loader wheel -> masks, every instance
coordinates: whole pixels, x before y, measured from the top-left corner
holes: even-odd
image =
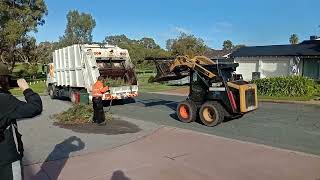
[[[208,101],[202,105],[199,112],[200,118],[203,124],[210,127],[215,126],[220,123],[224,120],[224,111],[223,107],[219,102],[213,101]]]
[[[196,120],[197,112],[197,108],[193,101],[187,100],[179,103],[177,107],[177,114],[180,121],[187,123],[189,123]]]

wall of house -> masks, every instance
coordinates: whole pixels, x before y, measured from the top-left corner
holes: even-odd
[[[236,73],[242,74],[245,81],[246,80],[252,80],[252,73],[255,72],[260,72],[260,78],[273,77],[286,76],[294,74],[301,74],[302,68],[302,66],[301,59],[299,64],[297,64],[295,57],[236,57],[235,59],[234,57],[234,62],[239,63],[239,67],[237,68]],[[296,63],[297,65],[297,71],[293,71],[293,68]]]
[[[313,79],[320,79],[320,58],[303,58],[302,61],[303,64],[302,75]]]

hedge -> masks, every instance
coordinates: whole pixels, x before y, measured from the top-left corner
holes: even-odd
[[[319,87],[312,79],[306,77],[298,76],[291,76],[287,77],[277,77],[267,78],[255,80],[253,81],[257,86],[258,90],[258,94],[264,96],[285,97],[310,97],[316,95]]]

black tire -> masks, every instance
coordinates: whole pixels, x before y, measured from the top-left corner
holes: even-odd
[[[213,101],[208,101],[202,105],[199,112],[200,119],[203,124],[210,127],[215,126],[222,122],[224,119],[224,108],[219,102]]]
[[[185,101],[180,102],[177,107],[177,115],[179,119],[179,120],[185,123],[189,123],[196,120],[197,116],[197,108],[194,102],[189,100],[185,100]]]
[[[48,95],[49,95],[51,99],[56,99],[57,98],[55,94],[55,90],[53,86],[51,85],[49,85],[48,88]]]

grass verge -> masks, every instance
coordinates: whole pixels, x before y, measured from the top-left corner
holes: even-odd
[[[30,88],[35,92],[41,95],[45,94],[46,89],[46,85],[45,82],[38,82],[40,83],[30,85]],[[18,88],[13,88],[15,89],[11,89],[10,92],[15,96],[23,96],[23,92]]]

